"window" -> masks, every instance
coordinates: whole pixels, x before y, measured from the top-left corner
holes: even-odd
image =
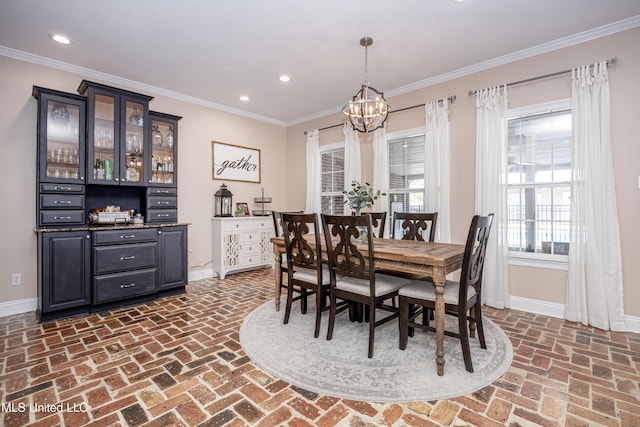
[[[321,212],[325,214],[341,215],[344,214],[344,196],[342,192],[345,188],[344,181],[344,148],[323,151],[321,154]]]
[[[392,137],[388,138],[389,186],[388,198],[389,202],[389,220],[392,221],[394,212],[424,212],[424,135],[413,135],[406,137],[392,139]]]
[[[554,105],[555,109],[550,110],[548,105],[526,110],[520,115],[509,119],[508,124],[508,242],[511,253],[530,253],[560,255],[567,255],[569,248],[570,203],[572,152],[571,110],[568,100]]]

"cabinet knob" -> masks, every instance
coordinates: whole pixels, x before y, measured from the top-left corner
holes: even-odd
[[[86,239],[90,239],[90,235],[86,235]]]

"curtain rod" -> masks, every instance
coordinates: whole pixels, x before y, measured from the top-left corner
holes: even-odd
[[[515,82],[507,83],[506,86],[510,86],[522,84],[538,80],[544,79],[561,75],[569,73],[573,70],[570,69],[569,70],[565,70],[544,75],[521,80]],[[606,61],[606,65],[616,64],[620,62],[620,58],[616,56],[616,57],[610,59]],[[481,89],[477,90],[468,90],[468,96],[472,96],[478,93]]]
[[[389,114],[391,114],[407,110],[416,108],[423,107],[427,104],[424,103],[420,104],[395,110],[390,111]],[[333,125],[317,129],[319,130],[317,131],[321,131],[330,129],[342,126],[344,125],[344,123],[340,123],[340,124]],[[446,98],[440,99],[435,102],[443,102],[445,99],[452,103],[456,100],[456,95],[453,95]],[[304,131],[304,134],[307,135],[309,131]]]

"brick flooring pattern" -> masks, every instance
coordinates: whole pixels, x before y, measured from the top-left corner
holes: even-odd
[[[333,398],[304,390],[271,376],[255,367],[239,345],[239,328],[247,313],[273,297],[273,273],[270,268],[228,276],[226,280],[206,279],[190,283],[185,294],[122,309],[38,324],[33,313],[0,317],[0,425],[7,426],[266,426],[512,426],[640,426],[640,335],[606,332],[553,318],[511,310],[486,309],[486,315],[500,325],[513,342],[514,356],[512,366],[498,381],[472,394],[447,400],[401,404],[384,404]]]

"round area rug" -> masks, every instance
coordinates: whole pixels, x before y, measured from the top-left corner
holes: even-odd
[[[460,341],[451,337],[444,336],[445,360],[445,372],[443,377],[437,377],[435,357],[435,334],[417,330],[414,337],[410,337],[405,351],[399,349],[398,323],[397,319],[376,328],[373,359],[367,359],[368,337],[368,323],[350,322],[346,311],[337,315],[332,341],[326,341],[326,335],[329,313],[323,313],[320,337],[314,339],[315,310],[314,301],[310,298],[307,314],[301,315],[299,303],[294,305],[288,325],[283,324],[284,308],[276,313],[273,300],[263,304],[247,316],[240,329],[240,342],[245,352],[256,365],[271,375],[307,390],[334,397],[365,401],[386,403],[439,400],[469,394],[492,383],[509,368],[513,355],[511,343],[503,331],[489,319],[483,318],[487,349],[481,349],[477,337],[470,340],[471,351],[474,373],[465,371]],[[453,331],[457,329],[457,320],[448,315],[444,328]]]

